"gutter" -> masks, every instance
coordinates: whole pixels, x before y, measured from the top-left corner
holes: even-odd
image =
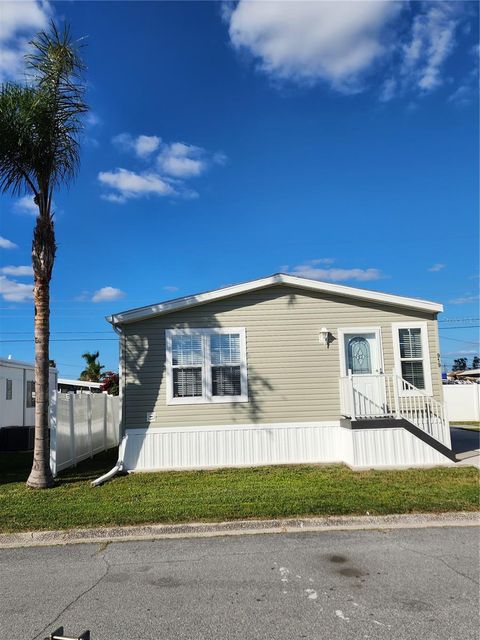
[[[100,486],[117,475],[125,471],[124,458],[128,436],[127,434],[123,434],[119,447],[118,459],[114,467],[109,471],[91,482],[92,487]],[[123,373],[123,354],[121,350],[122,356],[119,360],[119,379],[120,383],[119,392],[120,408],[119,425],[119,429],[123,430],[123,389],[122,385]],[[122,330],[118,325],[112,324],[114,330],[120,338],[120,345],[122,338]]]

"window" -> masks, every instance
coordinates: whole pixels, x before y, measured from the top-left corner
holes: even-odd
[[[167,404],[182,404],[216,402],[248,402],[245,336],[245,329],[223,329],[214,329],[166,330],[167,386]]]
[[[13,386],[12,379],[6,379],[6,400],[11,400],[13,396]]]
[[[431,393],[431,380],[427,330],[427,323],[411,324],[398,323],[393,325],[395,361],[397,373],[406,381],[418,389]],[[411,390],[404,390],[403,394],[415,393]]]
[[[425,389],[425,381],[423,363],[422,347],[421,332],[421,328],[399,328],[399,341],[402,378],[406,380],[411,384],[420,389]]]
[[[347,350],[348,358],[348,369],[352,371],[352,374],[371,374],[372,372],[370,346],[367,339],[362,336],[355,336],[348,341],[348,346]]]
[[[240,343],[240,334],[214,334],[210,336],[210,351],[212,386],[212,396],[237,396],[241,395],[241,366]]]
[[[202,381],[203,359],[202,339],[201,335],[191,335],[178,335],[172,337],[172,356],[173,390],[173,397],[177,398],[182,397],[202,397]]]
[[[26,383],[26,408],[31,408],[35,407],[35,381],[29,379]]]

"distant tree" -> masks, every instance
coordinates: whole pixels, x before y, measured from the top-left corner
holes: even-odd
[[[85,361],[87,366],[81,373],[79,377],[80,380],[92,382],[99,382],[103,379],[103,374],[101,370],[105,367],[99,363],[99,351],[93,353],[85,352],[82,356]]]
[[[466,371],[468,362],[467,358],[461,357],[463,358],[458,358],[454,360],[452,368],[452,371]]]
[[[479,369],[480,367],[480,357],[477,355],[473,357],[471,369]]]
[[[103,374],[101,389],[102,392],[106,392],[110,395],[115,396],[119,396],[119,377],[118,373],[108,371]]]

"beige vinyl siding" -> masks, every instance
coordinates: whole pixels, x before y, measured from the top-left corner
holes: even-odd
[[[434,396],[441,399],[441,378],[437,359],[438,347],[437,324],[433,314],[409,310],[317,292],[309,292],[291,287],[274,286],[158,317],[124,325],[123,352],[125,370],[124,389],[125,428],[147,427],[147,414],[155,412],[155,421],[149,424],[156,427],[218,425],[241,423],[271,423],[336,420],[340,418],[339,384],[340,364],[338,340],[334,340],[328,349],[319,343],[319,330],[325,325],[337,339],[337,329],[341,327],[381,327],[385,372],[391,372],[394,366],[391,322],[427,321]],[[166,405],[165,351],[165,330],[175,328],[209,328],[214,327],[245,327],[248,371],[249,403]]]

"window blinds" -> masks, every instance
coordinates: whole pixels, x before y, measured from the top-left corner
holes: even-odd
[[[198,332],[173,335],[171,342],[172,390],[173,398],[205,397],[233,397],[242,395],[242,374],[241,335],[237,333],[217,333],[206,330],[198,330]]]
[[[402,378],[419,389],[425,389],[425,384],[422,344],[422,333],[420,328],[401,328],[399,331],[399,340]]]
[[[399,329],[400,354],[402,358],[422,358],[422,343],[421,328],[407,328],[405,329]]]

